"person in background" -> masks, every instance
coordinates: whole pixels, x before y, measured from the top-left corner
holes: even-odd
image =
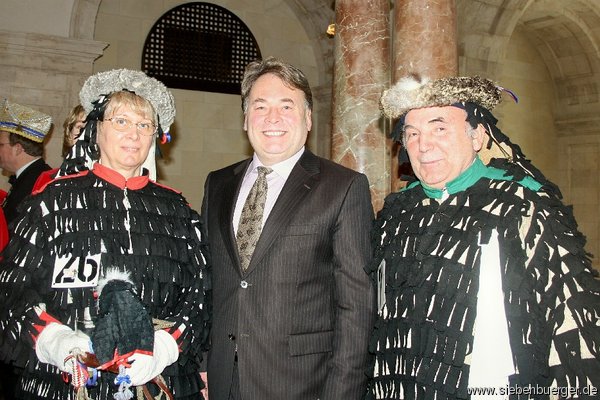
[[[14,389],[17,378],[17,373],[9,363],[0,362],[0,399],[3,400],[14,398]],[[0,208],[0,251],[2,251],[8,242],[9,238],[8,227],[3,211]],[[0,189],[0,204],[3,202],[7,195],[6,191]]]
[[[382,94],[381,104],[386,117],[398,119],[392,138],[403,143],[416,178],[405,189],[388,196],[374,226],[375,257],[368,270],[378,286],[378,315],[371,343],[376,361],[367,399],[500,399],[597,398],[600,381],[600,325],[600,284],[571,210],[562,203],[559,188],[547,179],[500,130],[491,111],[509,91],[482,77],[452,77],[433,80],[410,75]]]
[[[65,158],[69,153],[71,148],[75,143],[79,137],[85,125],[85,118],[86,114],[82,105],[79,104],[72,108],[69,114],[63,124],[63,134],[62,157]],[[55,168],[50,170],[42,172],[39,176],[34,185],[32,191],[33,192],[40,190],[49,182],[56,177],[59,168]]]
[[[2,251],[8,242],[9,237],[8,232],[8,228],[7,223],[2,210],[0,210],[0,252]],[[8,193],[4,190],[0,190],[0,204],[4,201]]]
[[[41,173],[52,168],[43,160],[44,146],[44,140],[52,125],[52,118],[48,115],[28,107],[11,102],[6,98],[0,106],[0,168],[13,174],[8,178],[11,186],[7,196],[2,204],[2,208],[9,227],[19,216],[18,208],[26,197],[30,195],[37,179]]]
[[[368,181],[365,175],[314,155],[304,147],[311,127],[312,97],[307,78],[298,68],[273,58],[250,63],[246,68],[242,84],[242,102],[245,129],[255,153],[251,158],[209,174],[206,180],[202,208],[213,267],[213,291],[214,317],[208,361],[209,399],[214,400],[242,399],[247,400],[270,399],[302,400],[313,399],[360,399],[365,393],[369,356],[367,348],[374,315],[374,290],[365,271],[371,256],[369,233],[373,218]]]
[[[84,130],[62,164],[57,177],[40,191],[26,199],[0,266],[0,359],[25,369],[14,394],[17,399],[78,399],[109,400],[148,396],[171,395],[176,399],[198,399],[202,388],[199,367],[208,337],[210,318],[210,279],[200,218],[180,193],[153,181],[144,165],[154,164],[154,142],[165,136],[175,117],[174,98],[163,84],[139,71],[119,69],[99,73],[88,78],[81,89],[80,100],[88,115]]]
[[[81,134],[85,125],[86,114],[85,110],[81,104],[78,104],[72,108],[69,114],[63,124],[63,140],[62,155],[64,159],[67,155]]]

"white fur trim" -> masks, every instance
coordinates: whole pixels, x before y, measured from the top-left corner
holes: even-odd
[[[423,102],[420,98],[423,87],[429,82],[428,78],[424,77],[420,79],[414,75],[410,75],[401,79],[393,86],[384,92],[381,100],[381,104],[385,114],[389,117],[396,118],[403,114],[408,109],[421,106]]]
[[[104,276],[99,280],[97,288],[98,295],[101,295],[102,290],[109,281],[115,280],[119,280],[131,283],[133,286],[133,282],[130,275],[128,271],[121,271],[115,268],[111,268],[106,270]]]

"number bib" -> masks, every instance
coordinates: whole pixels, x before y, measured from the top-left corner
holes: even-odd
[[[63,257],[59,257],[56,259],[53,273],[52,288],[74,288],[93,287],[97,286],[100,273],[100,262],[101,254],[89,255],[84,258],[74,257],[69,256]]]

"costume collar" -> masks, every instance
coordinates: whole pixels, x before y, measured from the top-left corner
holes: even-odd
[[[471,166],[456,178],[448,183],[444,189],[438,189],[430,187],[421,182],[421,184],[427,196],[431,198],[440,199],[444,197],[444,195],[452,195],[467,189],[473,185],[482,177],[486,175],[487,168],[483,162],[476,156]]]
[[[93,167],[93,173],[97,176],[122,189],[127,189],[137,190],[142,188],[146,186],[149,180],[148,175],[145,175],[134,177],[127,179],[117,172],[97,162]]]

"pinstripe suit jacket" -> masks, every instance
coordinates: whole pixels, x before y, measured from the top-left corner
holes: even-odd
[[[367,348],[374,317],[374,290],[364,270],[371,256],[370,231],[373,215],[367,178],[363,175],[305,151],[288,178],[265,224],[247,271],[241,273],[231,218],[239,190],[249,159],[210,174],[206,180],[203,213],[210,248],[213,276],[213,319],[208,366],[209,398],[213,400],[227,400],[231,384],[235,353],[237,347],[240,388],[244,400],[258,400],[361,399],[365,391],[369,361]]]

